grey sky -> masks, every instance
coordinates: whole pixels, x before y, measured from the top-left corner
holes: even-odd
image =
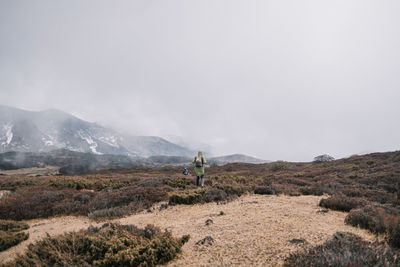
[[[400,87],[400,1],[348,1],[285,1],[219,0],[177,1],[162,0],[124,1],[30,1],[0,0],[0,103],[33,110],[59,108],[86,120],[99,122],[124,132],[143,135],[178,135],[187,139],[210,144],[216,154],[243,153],[268,159],[307,161],[322,153],[327,153],[337,158],[364,152],[395,150],[400,149]]]

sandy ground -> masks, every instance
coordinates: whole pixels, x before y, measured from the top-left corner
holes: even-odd
[[[320,197],[312,196],[291,197],[287,196],[274,196],[246,195],[234,201],[224,204],[210,203],[202,205],[195,205],[189,206],[181,205],[170,207],[161,211],[154,207],[152,213],[144,212],[121,219],[115,220],[123,224],[134,224],[140,227],[151,224],[170,230],[176,236],[190,234],[191,238],[183,247],[183,253],[168,265],[173,266],[266,266],[277,266],[282,265],[284,259],[288,254],[308,245],[320,244],[330,237],[337,231],[348,231],[359,235],[366,240],[372,241],[376,238],[366,231],[345,225],[344,220],[347,213],[331,211],[327,213],[317,213]],[[74,231],[98,224],[85,217],[75,217],[70,216],[39,220],[28,221],[31,227],[29,230],[30,238],[17,246],[0,253],[0,263],[11,259],[18,253],[22,253],[29,243],[44,237],[48,234],[52,236],[68,231]],[[210,235],[215,241],[210,245],[198,245],[194,243]],[[306,239],[305,244],[293,244],[287,241],[293,239]],[[208,227],[205,223],[208,218],[214,221]],[[224,211],[224,215],[220,216],[220,211]]]

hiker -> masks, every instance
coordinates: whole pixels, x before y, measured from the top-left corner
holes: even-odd
[[[197,156],[195,156],[192,162],[193,164],[194,162],[195,166],[194,170],[197,178],[196,179],[196,186],[199,186],[200,181],[201,183],[201,187],[205,186],[204,185],[204,166],[206,162],[205,158],[203,156],[201,151],[199,151]]]

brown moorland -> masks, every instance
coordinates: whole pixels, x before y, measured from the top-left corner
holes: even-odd
[[[170,206],[181,204],[191,205],[210,202],[225,203],[247,193],[254,193],[262,195],[285,195],[289,196],[312,195],[319,196],[321,208],[349,212],[344,220],[347,224],[360,227],[385,237],[387,242],[394,249],[400,246],[399,205],[400,193],[399,189],[400,175],[400,152],[389,152],[358,156],[327,162],[298,163],[276,162],[265,164],[230,164],[223,166],[212,166],[207,169],[206,186],[201,189],[195,188],[192,176],[187,177],[181,174],[180,169],[169,166],[159,169],[149,169],[143,168],[108,170],[89,175],[75,176],[43,176],[37,177],[2,175],[0,179],[0,190],[12,191],[0,201],[0,219],[24,220],[66,215],[80,215],[87,216],[91,219],[106,219],[119,217],[144,211],[161,201],[168,201]],[[339,246],[346,246],[348,240],[353,240],[361,246],[366,245],[353,238],[343,237],[341,242],[333,243]]]

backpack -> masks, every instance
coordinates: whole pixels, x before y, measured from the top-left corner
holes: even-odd
[[[196,157],[195,164],[196,167],[202,167],[203,166],[203,162],[201,157],[199,158],[200,157]]]

